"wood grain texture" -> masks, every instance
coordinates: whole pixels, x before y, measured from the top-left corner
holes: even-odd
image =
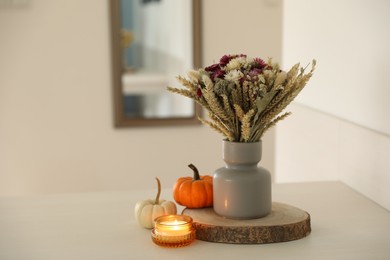
[[[273,202],[271,213],[265,217],[256,219],[246,220],[237,220],[224,218],[216,214],[212,208],[194,209],[184,209],[183,214],[193,217],[197,239],[212,242],[239,244],[257,244],[283,242],[300,239],[307,236],[311,232],[310,219],[310,214],[298,208],[282,203]]]

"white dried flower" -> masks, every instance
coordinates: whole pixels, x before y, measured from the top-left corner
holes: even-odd
[[[247,60],[246,57],[238,57],[230,60],[228,64],[226,65],[225,69],[228,71],[240,69],[242,67],[247,64]]]
[[[231,70],[229,71],[239,69],[241,65],[239,61],[237,59],[233,59],[231,60],[230,60],[228,64],[227,64],[225,68],[227,70]]]
[[[224,78],[229,81],[237,83],[240,79],[242,76],[243,78],[243,73],[241,71],[237,70],[232,70],[230,71],[226,74]]]

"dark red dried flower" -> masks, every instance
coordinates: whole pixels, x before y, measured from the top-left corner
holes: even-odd
[[[205,71],[212,72],[213,72],[218,69],[220,69],[220,65],[218,64],[215,64],[211,65],[205,68]]]
[[[226,66],[230,61],[231,60],[238,57],[246,57],[248,56],[244,54],[241,54],[237,55],[225,55],[221,57],[220,62],[220,66]]]
[[[225,55],[221,57],[220,61],[220,65],[222,66],[226,66],[233,57],[234,56],[229,55]]]
[[[212,73],[211,77],[213,81],[214,80],[217,78],[223,78],[225,74],[225,72],[223,70],[219,69],[217,70],[216,70]]]
[[[258,68],[253,68],[248,72],[250,73],[248,73],[251,78],[253,78],[262,73],[262,69]]]
[[[198,88],[196,93],[198,97],[202,97],[202,93],[201,88]]]
[[[255,68],[264,69],[267,65],[265,61],[260,58],[256,58],[254,59],[255,63]]]

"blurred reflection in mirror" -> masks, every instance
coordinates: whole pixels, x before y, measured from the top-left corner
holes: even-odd
[[[167,86],[180,86],[176,80],[176,76],[185,74],[190,69],[200,67],[200,56],[200,27],[199,23],[200,2],[188,0],[119,0],[119,33],[120,65],[116,65],[120,68],[120,97],[115,99],[117,109],[121,109],[116,116],[118,126],[124,124],[118,123],[118,119],[122,118],[134,119],[140,123],[140,119],[158,120],[163,119],[175,119],[171,122],[179,123],[179,119],[197,124],[196,109],[198,109],[192,101],[166,91]],[[126,125],[132,125],[130,120]],[[198,31],[196,35],[194,29]]]

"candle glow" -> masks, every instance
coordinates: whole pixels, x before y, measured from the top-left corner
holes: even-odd
[[[166,216],[159,217],[155,219],[155,226],[152,232],[152,238],[155,243],[162,246],[173,247],[179,247],[187,245],[191,243],[195,238],[195,230],[192,223],[193,222],[191,217],[182,215],[170,215]]]

